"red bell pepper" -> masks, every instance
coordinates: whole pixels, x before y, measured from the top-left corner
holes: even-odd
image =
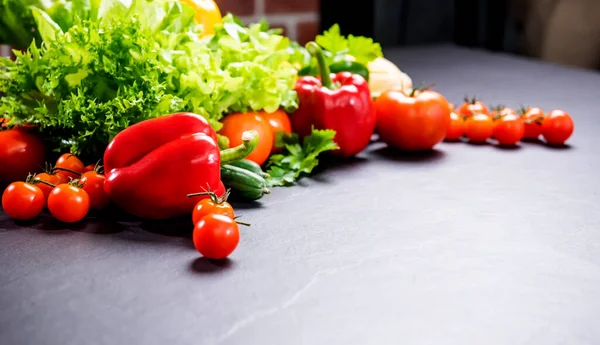
[[[369,143],[374,131],[376,123],[376,115],[367,80],[362,76],[348,72],[342,72],[331,75],[321,48],[314,42],[309,42],[305,47],[317,60],[320,74],[320,78],[309,76],[303,77],[298,80],[295,87],[299,100],[299,109],[291,115],[292,130],[302,137],[310,134],[313,127],[317,129],[331,129],[337,131],[334,140],[340,148],[331,153],[342,156],[353,156],[364,150]]]
[[[243,158],[254,148],[258,139],[255,132],[244,132],[242,145],[219,152],[216,133],[202,116],[190,113],[178,113],[148,120],[132,125],[115,136],[105,151],[104,162],[106,177],[104,188],[107,194],[112,201],[127,212],[141,218],[152,219],[162,219],[175,217],[190,213],[198,200],[209,196],[189,198],[188,194],[209,189],[218,195],[226,193],[220,178],[220,165]]]

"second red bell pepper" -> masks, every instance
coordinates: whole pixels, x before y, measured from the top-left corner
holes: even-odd
[[[133,125],[116,135],[107,148],[104,155],[104,162],[106,177],[104,188],[111,201],[132,215],[147,219],[162,219],[175,217],[190,213],[200,198],[209,196],[189,198],[187,194],[210,190],[220,196],[226,192],[220,177],[220,165],[243,158],[253,149],[258,139],[255,132],[245,132],[242,145],[219,152],[215,132],[209,124],[202,116],[189,113],[179,113],[147,120]]]
[[[323,52],[316,42],[309,42],[305,48],[317,59],[320,73],[320,78],[309,76],[303,77],[298,80],[295,87],[299,100],[299,109],[291,115],[292,130],[303,137],[309,135],[313,129],[331,129],[337,131],[334,140],[340,148],[331,153],[343,156],[353,156],[364,150],[369,143],[374,131],[376,123],[376,116],[372,99],[366,79],[360,75],[347,72],[341,72],[337,74],[330,74]]]

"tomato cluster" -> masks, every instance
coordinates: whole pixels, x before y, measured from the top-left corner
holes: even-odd
[[[39,215],[43,209],[47,208],[51,215],[61,222],[70,223],[78,222],[86,216],[90,209],[102,209],[110,202],[104,191],[103,185],[105,177],[101,172],[101,167],[96,165],[85,166],[79,158],[70,154],[62,154],[54,166],[47,166],[44,172],[28,176],[26,180],[11,183],[4,191],[2,197],[2,208],[9,217],[19,220],[29,220]]]
[[[553,110],[545,114],[541,108],[537,107],[522,108],[517,111],[503,106],[497,106],[490,108],[480,101],[468,98],[457,108],[450,104],[451,112],[450,116],[451,122],[445,137],[445,141],[457,141],[464,138],[473,143],[486,143],[492,138],[499,146],[514,146],[523,140],[530,141],[539,140],[541,136],[546,144],[554,146],[564,145],[574,131],[574,124],[570,115],[562,110]]]
[[[244,223],[240,223],[236,221],[235,213],[233,208],[227,201],[229,190],[224,196],[220,197],[210,191],[206,192],[189,194],[189,198],[202,195],[209,195],[211,198],[204,198],[197,203],[192,213],[192,219],[194,226],[192,238],[194,246],[200,254],[209,259],[223,259],[229,256],[236,248],[240,239],[240,234],[238,224],[249,225]]]

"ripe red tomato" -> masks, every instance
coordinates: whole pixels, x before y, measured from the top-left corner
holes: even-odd
[[[542,132],[542,128],[541,123],[544,119],[545,115],[542,109],[538,107],[530,107],[522,113],[522,118],[525,124],[525,130],[524,139],[529,140],[537,140]]]
[[[460,139],[464,135],[465,129],[465,121],[459,115],[454,112],[453,111],[450,115],[451,120],[450,125],[446,134],[445,139],[447,141],[455,141]]]
[[[59,157],[55,165],[56,168],[59,168],[57,174],[61,179],[61,183],[68,183],[72,179],[79,179],[81,175],[84,171],[84,165],[82,161],[77,157],[69,153],[65,153]],[[65,169],[70,171],[61,170],[59,169]]]
[[[83,170],[84,173],[90,171],[94,171],[96,167],[96,165],[94,164],[88,164],[90,165],[86,165]]]
[[[234,219],[234,210],[232,206],[226,201],[219,202],[211,199],[212,198],[206,198],[201,200],[196,204],[192,213],[192,218],[193,224],[197,223],[205,216],[211,214],[220,214]]]
[[[244,131],[255,130],[259,136],[259,141],[256,147],[246,158],[261,165],[269,158],[273,144],[273,133],[268,121],[262,117],[257,113],[249,112],[247,113],[235,113],[225,116],[222,122],[223,126],[219,133],[229,139],[230,147],[234,147],[242,144],[241,136]]]
[[[209,214],[196,223],[193,233],[193,242],[195,247],[201,255],[209,259],[222,259],[228,257],[236,248],[239,242],[240,235],[237,223],[230,217],[220,214]]]
[[[83,173],[79,182],[83,185],[82,189],[88,194],[90,201],[90,208],[97,209],[101,209],[105,207],[109,202],[109,198],[104,189],[105,176],[93,170]]]
[[[55,186],[62,183],[61,178],[56,174],[49,174],[46,172],[34,175],[34,179],[41,180],[49,183]],[[37,183],[36,186],[43,192],[44,196],[44,207],[47,207],[47,199],[53,188],[53,187],[43,183]]]
[[[23,130],[12,129],[10,130],[0,130],[0,184],[9,183],[20,180],[24,181],[30,173],[33,174],[40,170],[44,163],[46,154],[44,145],[41,139],[36,135]]]
[[[489,114],[489,110],[486,105],[482,102],[475,99],[475,98],[471,99],[465,98],[464,103],[457,109],[457,114],[464,117],[469,117],[476,114]]]
[[[523,138],[525,130],[525,126],[523,121],[518,115],[514,114],[509,114],[502,117],[495,121],[494,135],[494,139],[498,141],[499,145],[504,146],[512,146],[518,143]]]
[[[442,95],[436,92],[427,90],[409,97],[400,91],[390,90],[381,94],[375,101],[375,108],[377,119],[377,131],[381,139],[390,146],[408,151],[418,151],[431,149],[437,144],[443,140],[446,135],[451,122],[449,103]]]
[[[29,220],[39,215],[44,206],[44,196],[42,190],[35,185],[21,181],[12,183],[4,190],[2,197],[2,207],[5,213],[10,217],[17,220]]]
[[[69,223],[77,222],[87,215],[90,205],[90,200],[88,194],[82,189],[77,186],[63,183],[55,187],[50,194],[48,198],[48,208],[51,214],[58,220],[62,222]]]
[[[493,120],[497,120],[504,116],[511,114],[516,114],[515,110],[511,108],[503,106],[497,106],[490,109],[489,115]]]
[[[272,113],[262,112],[260,114],[269,124],[272,130],[273,142],[272,146],[271,153],[273,153],[281,151],[281,148],[277,148],[275,145],[278,132],[283,132],[289,135],[292,131],[290,119],[286,112],[280,109]]]
[[[574,124],[570,115],[562,110],[552,110],[545,118],[542,123],[542,134],[547,143],[551,145],[562,145],[572,134],[574,130]]]
[[[465,134],[469,140],[474,143],[482,143],[487,141],[494,133],[494,122],[488,115],[484,114],[477,114],[470,117],[466,120]]]

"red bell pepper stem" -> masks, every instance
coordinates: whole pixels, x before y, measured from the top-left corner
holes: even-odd
[[[256,146],[258,142],[259,138],[258,133],[252,130],[253,131],[246,131],[242,133],[242,143],[238,146],[224,150],[220,151],[220,164],[223,165],[238,161],[244,158],[250,154]]]
[[[335,88],[330,75],[330,71],[329,67],[326,62],[324,53],[320,46],[316,42],[312,42],[312,41],[307,43],[305,47],[310,54],[317,59],[319,73],[321,78],[321,82],[323,86],[333,90]]]

